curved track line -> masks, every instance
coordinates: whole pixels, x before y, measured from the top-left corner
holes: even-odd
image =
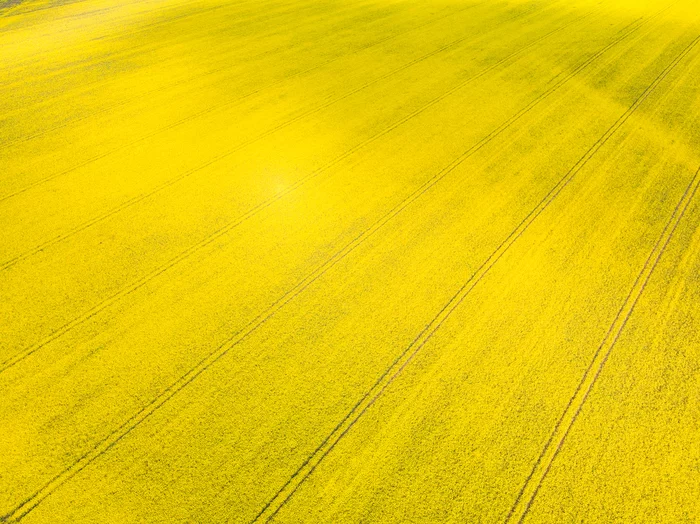
[[[23,501],[2,518],[10,522],[18,522],[58,488],[116,445],[143,422],[225,355],[232,348],[244,340],[267,321],[280,309],[322,276],[391,220],[450,173],[468,158],[483,147],[539,103],[603,54],[609,49],[635,32],[652,17],[643,22],[636,20],[621,30],[622,35],[588,58],[571,73],[539,96],[496,130],[466,151],[450,164],[428,180],[404,200],[307,276],[241,330],[222,344],[140,410],[85,453],[70,466],[59,473],[50,481]]]
[[[507,56],[452,88],[378,133],[365,140],[331,161],[310,173],[285,190],[255,206],[243,214],[169,260],[143,277],[122,288],[77,317],[55,330],[44,340],[25,349],[0,364],[0,374],[71,330],[85,322],[107,308],[112,304],[142,287],[174,266],[185,260],[241,224],[336,165],[345,159],[406,123],[472,82],[511,60],[548,37],[585,18],[584,16],[546,34]],[[0,270],[8,268],[10,264],[0,266]]]
[[[700,182],[700,169],[698,169],[666,224],[661,234],[607,332],[555,426],[532,470],[528,476],[504,522],[523,522],[540,488],[570,431],[598,378],[612,350],[632,313],[652,274],[695,193]],[[693,48],[700,40],[699,36],[692,44]]]
[[[269,522],[292,497],[304,482],[354,425],[377,400],[426,344],[454,311],[488,272],[546,208],[551,204],[562,191],[628,118],[629,114],[625,113],[586,153],[494,251],[431,321],[384,372],[375,383],[353,407],[333,430],[268,502],[253,520],[255,522],[263,520]],[[639,105],[635,103],[635,110]]]

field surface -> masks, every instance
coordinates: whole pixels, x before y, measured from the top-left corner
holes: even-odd
[[[0,521],[37,523],[384,522],[700,522],[700,6],[690,0],[0,0]]]

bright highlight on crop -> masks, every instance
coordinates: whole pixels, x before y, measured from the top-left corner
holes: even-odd
[[[671,523],[700,522],[700,4],[689,0],[0,0],[0,522],[31,524],[132,523],[450,523]]]

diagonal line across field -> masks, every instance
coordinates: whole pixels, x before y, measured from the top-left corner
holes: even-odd
[[[577,22],[573,21],[540,37],[443,93],[391,125],[360,143],[304,177],[297,182],[273,197],[262,202],[235,219],[169,260],[143,277],[122,288],[81,315],[72,320],[53,332],[45,339],[8,359],[0,365],[0,373],[13,366],[25,358],[94,316],[122,298],[132,293],[181,262],[187,259],[257,214],[347,158],[411,120],[469,84],[510,61],[543,40]],[[510,119],[484,139],[489,141],[516,120]],[[561,81],[550,89],[546,94],[551,94],[565,82]],[[0,269],[7,269],[12,264],[6,263]],[[526,113],[518,113],[518,118]],[[487,143],[483,141],[476,145]],[[536,103],[543,99],[538,98]]]
[[[482,264],[430,322],[384,372],[370,389],[353,407],[332,431],[263,508],[253,521],[268,520],[274,517],[295,492],[354,425],[377,400],[434,335],[451,314],[506,252],[553,201],[590,160],[626,122],[664,79],[695,46],[700,41],[700,37],[692,42],[666,67],[625,112],[600,138],[535,207]],[[692,194],[698,187],[695,178],[678,206],[684,202],[683,211],[688,204],[687,195]],[[674,217],[678,210],[677,206]]]
[[[678,225],[682,219],[700,184],[700,167],[693,177],[665,225],[663,230],[607,332],[556,424],[534,466],[520,490],[517,497],[506,518],[506,522],[521,522],[525,519],[536,496],[549,471],[604,367],[619,337],[626,325],[653,272],[666,249]],[[691,44],[692,48],[700,41],[699,37]]]
[[[6,201],[35,187],[71,173],[83,167],[173,129],[220,110],[234,107],[252,97],[295,78],[300,77],[343,59],[365,51],[431,25],[480,5],[473,4],[406,30],[395,33],[360,47],[352,51],[321,62],[312,66],[293,73],[254,89],[243,95],[237,96],[206,108],[159,128],[154,131],[94,156],[76,165],[45,177],[9,194],[0,197],[0,202]],[[355,94],[438,53],[449,49],[476,35],[470,35],[452,42],[386,74],[320,106],[281,124],[228,150],[221,155],[214,158],[213,163],[229,156],[235,152],[293,123],[328,107],[337,102]],[[62,128],[71,123],[104,112],[104,109],[89,115],[75,119],[45,131],[4,144],[0,149],[39,137],[45,133]],[[175,182],[211,164],[205,163],[175,179]],[[166,183],[147,195],[147,197],[170,185]],[[128,99],[122,103],[116,104],[108,109],[130,103],[134,99]],[[522,15],[518,14],[505,23]],[[148,92],[144,95],[139,94],[137,98],[150,94]],[[224,68],[220,71],[228,70],[232,68]]]
[[[226,341],[162,392],[147,405],[84,454],[70,466],[58,474],[49,482],[18,505],[5,516],[6,520],[15,521],[20,520],[54,492],[59,487],[71,479],[91,463],[114,447],[131,432],[227,353],[233,347],[245,339],[283,307],[379,230],[476,152],[531,110],[539,103],[612,47],[641,27],[642,23],[635,21],[624,30],[621,35],[582,63],[565,77],[539,96],[478,143],[470,148],[442,170],[433,176],[401,203],[396,206],[376,222],[286,293],[269,308],[254,319],[238,333]],[[523,224],[526,228],[559,193],[566,183],[566,176],[530,215],[524,219],[520,229],[513,231],[511,244],[524,231]],[[272,504],[275,500],[282,501],[279,493],[260,514],[275,512],[281,506]],[[320,449],[325,449],[323,456],[329,451],[323,444],[300,469],[308,469],[313,457],[318,457]],[[309,471],[301,477],[297,472],[286,486],[298,486],[300,482],[292,482],[308,477]],[[578,172],[591,156],[584,156],[574,169]],[[449,303],[440,315],[448,315],[451,310]],[[493,265],[499,256],[497,252],[487,264]],[[427,329],[416,339],[417,343],[429,333]],[[393,365],[383,376],[387,377],[397,367]],[[344,419],[348,421],[357,412],[357,408]],[[347,428],[334,434],[341,436],[347,432]],[[598,150],[604,142],[601,138],[597,144]],[[374,388],[364,398],[371,398]],[[324,442],[329,444],[331,436]],[[501,245],[507,245],[508,239]]]
[[[521,489],[507,517],[506,522],[523,522],[529,511],[543,483],[599,377],[613,349],[633,312],[638,301],[645,289],[659,261],[663,255],[676,229],[697,192],[700,181],[700,167],[695,174],[675,208],[619,311],[581,379],[545,445],[530,474]]]

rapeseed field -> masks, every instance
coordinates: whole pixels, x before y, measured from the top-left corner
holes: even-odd
[[[532,522],[700,522],[700,3],[686,0],[4,0],[0,10],[0,522],[46,523],[305,522]]]

